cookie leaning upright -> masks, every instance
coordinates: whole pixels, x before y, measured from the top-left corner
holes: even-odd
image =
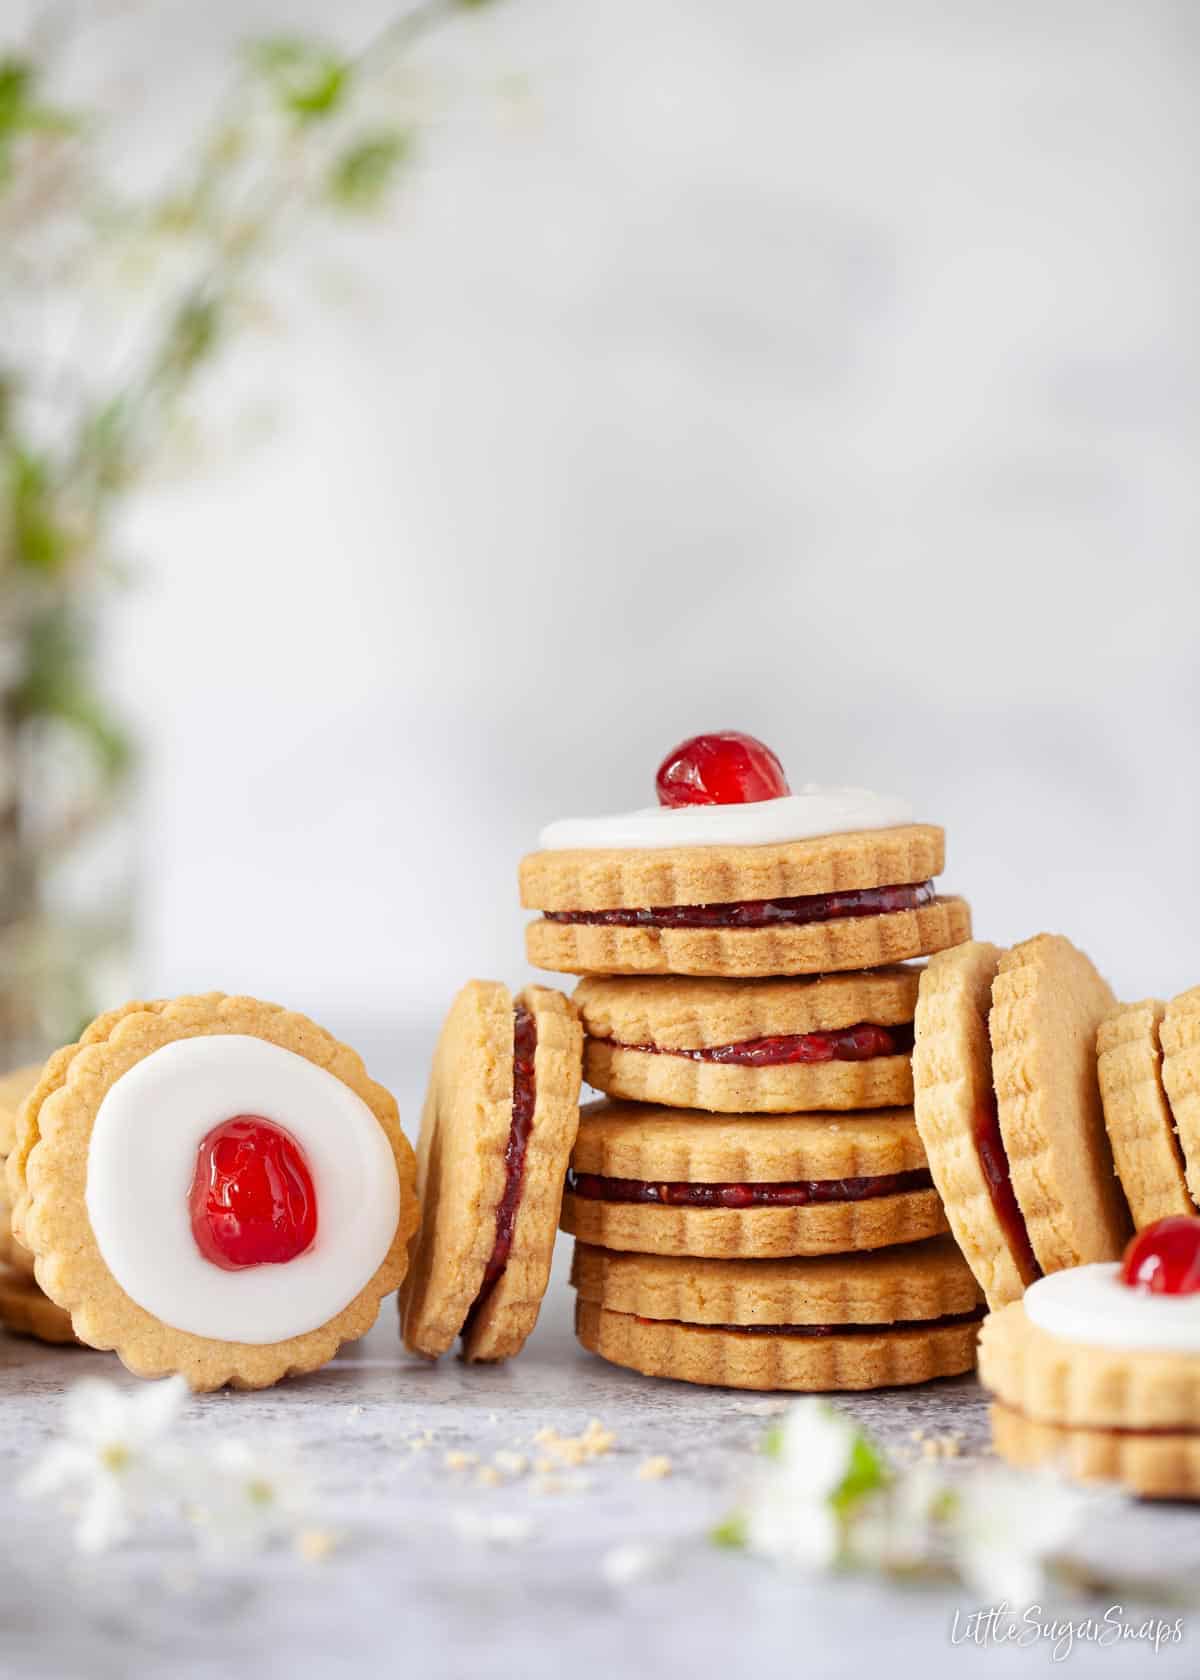
[[[305,1017],[259,1000],[216,993],[127,1006],[98,1018],[77,1042],[52,1056],[19,1116],[15,1147],[7,1163],[14,1235],[34,1256],[38,1285],[69,1314],[76,1335],[91,1346],[112,1349],[140,1376],[182,1373],[194,1389],[265,1387],[287,1374],[315,1370],[374,1323],[381,1298],[398,1286],[407,1268],[407,1243],[417,1222],[415,1163],[389,1092],[368,1077],[357,1054]]]
[[[13,1235],[11,1212],[3,1166],[15,1143],[20,1109],[41,1078],[41,1064],[25,1066],[0,1078],[0,1322],[8,1332],[55,1344],[77,1344],[68,1315],[42,1292],[34,1277],[34,1257]]]
[[[455,998],[439,1038],[421,1123],[418,1164],[423,1221],[400,1302],[404,1340],[413,1351],[437,1358],[461,1335],[466,1360],[500,1360],[518,1352],[534,1326],[549,1275],[567,1165],[578,1127],[583,1034],[573,1003],[552,989],[532,985],[514,997],[500,982],[470,981]]]
[[[1097,1037],[1097,1067],[1105,1121],[1117,1171],[1137,1229],[1169,1216],[1196,1212],[1185,1178],[1184,1163],[1164,1085],[1160,1035],[1166,1006],[1159,1000],[1151,999],[1122,1006],[1100,1024]]]
[[[1167,1006],[1161,1025],[1162,1073],[1184,1158],[1188,1190],[1194,1202],[1200,1205],[1200,986],[1180,994]]]
[[[998,947],[982,942],[969,942],[932,958],[921,975],[915,1019],[913,1069],[915,1122],[926,1151],[933,1180],[943,1201],[952,1232],[994,1310],[1019,1296],[1040,1271],[1012,1185],[997,1122],[989,1025],[993,985],[1002,955]]]
[[[1035,1256],[1044,1272],[1117,1258],[1131,1224],[1115,1173],[1101,1108],[1095,1049],[1099,1025],[1114,1009],[1117,999],[1088,958],[1061,935],[1039,934],[1002,955],[993,987],[989,1028],[999,1124],[1013,1184]]]

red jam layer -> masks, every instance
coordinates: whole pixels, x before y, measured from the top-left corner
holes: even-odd
[[[566,1190],[584,1199],[678,1207],[718,1208],[791,1207],[822,1203],[854,1202],[933,1188],[929,1170],[919,1169],[895,1174],[816,1181],[736,1183],[650,1182],[584,1173],[568,1172]]]
[[[651,1044],[629,1046],[611,1040],[615,1048],[687,1058],[698,1062],[755,1067],[782,1065],[809,1065],[840,1061],[855,1062],[890,1056],[911,1054],[913,1046],[912,1023],[888,1027],[861,1023],[844,1029],[803,1034],[770,1036],[716,1047],[668,1049]]]
[[[496,1212],[496,1236],[480,1288],[463,1324],[462,1334],[466,1333],[505,1269],[511,1252],[516,1217],[522,1192],[528,1141],[532,1130],[536,1099],[535,1057],[537,1042],[536,1019],[524,1006],[517,1006],[514,1013],[513,1085],[511,1122],[505,1157],[505,1187]]]
[[[1014,1192],[1007,1155],[1000,1128],[994,1094],[990,1094],[977,1108],[974,1129],[974,1140],[979,1160],[984,1173],[994,1210],[1025,1276],[1041,1277],[1041,1269],[1034,1254],[1024,1219]]]
[[[844,892],[731,903],[603,910],[546,912],[545,919],[557,923],[635,927],[682,928],[755,928],[802,925],[916,909],[933,901],[935,893],[931,880],[922,883],[880,887]]]
[[[671,1320],[653,1320],[638,1316],[638,1322],[645,1324],[670,1323],[693,1329],[714,1330],[751,1336],[764,1335],[812,1338],[853,1335],[862,1336],[876,1336],[894,1332],[916,1330],[927,1331],[979,1322],[987,1310],[985,1304],[981,1303],[969,1311],[926,1320],[896,1321],[881,1324],[855,1323],[798,1325],[788,1324],[696,1324],[689,1321]]]

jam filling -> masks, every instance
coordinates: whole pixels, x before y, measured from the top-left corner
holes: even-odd
[[[990,1093],[977,1108],[974,1127],[974,1142],[996,1215],[1004,1229],[1011,1248],[1025,1275],[1040,1277],[1041,1273],[1013,1187],[1007,1155],[1000,1128],[995,1095]]]
[[[566,1189],[582,1199],[679,1207],[747,1209],[754,1207],[790,1207],[839,1202],[854,1202],[933,1188],[931,1175],[926,1168],[885,1175],[810,1181],[733,1183],[651,1182],[569,1171]]]
[[[525,1162],[536,1103],[535,1057],[537,1042],[536,1019],[524,1006],[517,1006],[514,1012],[513,1081],[511,1122],[505,1157],[505,1187],[496,1211],[496,1233],[492,1251],[485,1270],[480,1288],[463,1324],[462,1335],[467,1333],[508,1263],[512,1245],[516,1217],[523,1188]]]
[[[932,881],[921,883],[878,887],[842,892],[729,903],[583,911],[576,910],[545,912],[545,920],[561,923],[635,927],[682,928],[756,928],[802,925],[916,909],[933,901],[935,893]]]
[[[783,1065],[809,1065],[840,1061],[855,1062],[890,1056],[911,1054],[913,1043],[913,1024],[886,1027],[868,1023],[861,1023],[847,1028],[803,1034],[770,1036],[714,1047],[667,1049],[653,1044],[625,1045],[613,1040],[604,1040],[617,1048],[686,1058],[699,1062],[756,1067]]]
[[[807,1338],[854,1335],[880,1335],[893,1332],[914,1330],[927,1331],[974,1323],[982,1319],[987,1309],[983,1302],[966,1312],[947,1315],[934,1319],[899,1321],[879,1324],[865,1323],[818,1324],[700,1324],[677,1320],[653,1320],[636,1315],[640,1324],[668,1323],[694,1329],[711,1330],[750,1336],[767,1335]]]

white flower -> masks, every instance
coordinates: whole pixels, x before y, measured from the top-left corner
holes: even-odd
[[[982,1467],[959,1484],[950,1521],[955,1560],[961,1579],[990,1604],[1004,1599],[1014,1606],[1026,1606],[1042,1592],[1046,1561],[1075,1534],[1086,1517],[1106,1502],[1101,1495],[1077,1489],[1051,1475],[1015,1474],[996,1467]]]
[[[830,1567],[837,1560],[842,1540],[843,1521],[831,1502],[850,1472],[859,1431],[850,1419],[817,1399],[794,1402],[772,1436],[769,1453],[758,1474],[743,1515],[745,1543],[751,1551],[801,1569],[818,1570]]]
[[[181,1376],[128,1391],[100,1379],[85,1379],[68,1392],[65,1407],[65,1438],[52,1444],[22,1480],[20,1490],[26,1497],[42,1497],[67,1491],[80,1499],[80,1513],[75,1532],[76,1543],[83,1552],[100,1552],[129,1534],[136,1516],[159,1494],[170,1456],[163,1445],[188,1396],[188,1386]]]
[[[809,1497],[788,1478],[764,1479],[746,1509],[744,1531],[747,1548],[754,1553],[802,1570],[817,1571],[831,1567],[836,1560],[840,1546],[841,1524],[827,1497],[815,1499]]]
[[[670,1560],[670,1554],[665,1547],[631,1541],[611,1548],[602,1556],[601,1572],[608,1585],[618,1589],[658,1576],[665,1572]]]
[[[813,1499],[826,1500],[840,1486],[849,1470],[853,1450],[860,1433],[849,1417],[820,1400],[812,1398],[795,1402],[787,1411],[777,1431],[778,1448],[773,1460],[777,1468]]]
[[[288,1445],[275,1442],[256,1447],[241,1439],[221,1440],[212,1453],[191,1461],[186,1468],[189,1510],[204,1548],[213,1553],[242,1555],[258,1551],[275,1539],[297,1532],[310,1509],[310,1490]]]

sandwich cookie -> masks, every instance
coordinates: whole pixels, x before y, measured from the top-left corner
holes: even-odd
[[[1188,1190],[1194,1203],[1200,1204],[1200,990],[1199,986],[1178,996],[1166,1007],[1161,1026],[1161,1042],[1163,1054],[1163,1079],[1183,1155]]]
[[[1163,1218],[1197,1211],[1186,1182],[1184,1161],[1163,1082],[1163,1057],[1160,1036],[1166,1007],[1160,1000],[1151,999],[1121,1007],[1101,1023],[1097,1036],[1097,1069],[1105,1122],[1117,1173],[1138,1230]]]
[[[415,1163],[390,1093],[369,1079],[357,1055],[310,1020],[258,999],[211,994],[129,1005],[98,1018],[76,1043],[53,1055],[21,1111],[7,1173],[14,1236],[34,1257],[38,1285],[70,1318],[75,1336],[92,1347],[114,1349],[135,1374],[155,1377],[178,1372],[197,1390],[264,1387],[291,1373],[315,1370],[373,1323],[382,1297],[397,1287],[406,1272],[408,1240],[416,1226]]]
[[[549,1275],[566,1169],[578,1126],[583,1034],[573,1003],[557,991],[533,985],[514,997],[500,982],[475,980],[458,993],[441,1032],[422,1118],[418,1154],[423,1221],[400,1302],[403,1336],[410,1350],[434,1358],[447,1351],[460,1335],[467,1361],[500,1360],[517,1353],[534,1327]]]
[[[1010,1304],[984,1321],[980,1344],[980,1377],[993,1396],[992,1423],[996,1452],[1017,1465],[1055,1464],[1082,1479],[1116,1481],[1135,1494],[1160,1498],[1200,1498],[1200,1219],[1185,1216],[1163,1219],[1135,1236],[1121,1263],[1092,1263],[1035,1281],[1021,1301]]]
[[[521,903],[543,914],[527,928],[528,959],[539,967],[579,974],[663,974],[735,977],[826,973],[877,967],[942,949],[969,937],[971,916],[963,899],[937,896],[932,879],[944,866],[944,833],[939,827],[914,823],[906,802],[864,790],[808,786],[792,795],[773,753],[749,736],[698,736],[668,755],[656,778],[660,807],[619,816],[555,822],[541,832],[539,850],[521,861]]]
[[[562,1207],[562,1228],[587,1244],[640,1254],[772,1258],[843,1253],[919,1241],[947,1228],[910,1109],[886,1109],[831,1115],[720,1115],[606,1100],[583,1108]]]
[[[34,1277],[34,1256],[13,1237],[10,1206],[4,1173],[0,1170],[0,1324],[13,1333],[56,1344],[76,1344],[69,1315],[43,1294]],[[0,1078],[0,1168],[14,1146],[20,1107],[37,1083],[41,1073],[41,1063],[21,1068]]]
[[[1006,952],[976,941],[932,958],[921,978],[915,1024],[914,1114],[952,1230],[994,1309],[1018,1298],[1025,1286],[1042,1273],[1119,1255],[1129,1227],[1103,1122],[1094,1047],[1099,1023],[1116,1007],[1112,993],[1085,955],[1060,936],[1040,935]]]
[[[577,1243],[571,1275],[577,1293],[576,1330],[584,1346],[601,1357],[651,1376],[743,1389],[809,1391],[858,1390],[919,1382],[972,1370],[983,1307],[976,1281],[949,1237],[941,1237],[876,1254],[788,1260],[722,1260],[615,1253]]]
[[[919,969],[900,967],[819,977],[736,980],[667,977],[582,979],[574,995],[585,1027],[584,1076],[587,1083],[613,1097],[720,1112],[792,1113],[810,1110],[843,1110],[906,1105],[912,1101],[911,1048]]]

